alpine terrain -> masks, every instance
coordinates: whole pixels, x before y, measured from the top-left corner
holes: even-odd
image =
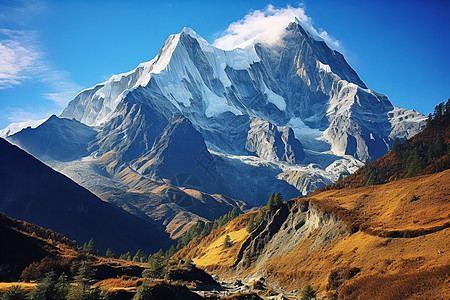
[[[375,160],[390,150],[394,140],[406,140],[421,131],[426,119],[421,113],[393,106],[387,97],[368,88],[346,61],[342,54],[329,48],[326,43],[304,29],[296,19],[286,25],[279,42],[269,45],[254,39],[232,50],[222,50],[210,44],[190,28],[184,28],[180,33],[169,36],[156,57],[127,73],[112,76],[109,80],[82,91],[72,100],[59,116],[53,116],[36,128],[28,128],[7,138],[14,143],[69,177],[104,200],[115,204],[134,214],[164,226],[173,238],[177,238],[195,222],[215,219],[236,207],[241,212],[264,203],[272,191],[281,191],[286,199],[305,195],[355,171],[367,161]]]

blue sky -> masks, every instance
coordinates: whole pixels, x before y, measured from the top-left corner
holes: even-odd
[[[436,104],[450,98],[450,26],[447,19],[450,12],[450,1],[382,1],[322,1],[318,0],[292,1],[216,1],[210,0],[196,1],[19,1],[2,0],[0,4],[0,128],[6,127],[9,123],[42,118],[52,113],[59,113],[78,91],[104,81],[112,75],[131,70],[141,62],[151,60],[162,46],[168,35],[180,32],[184,26],[190,27],[210,42],[218,38],[230,25],[255,10],[263,10],[270,4],[277,8],[302,6],[318,31],[325,31],[331,36],[331,40],[339,42],[339,49],[369,88],[387,95],[394,105],[415,109],[425,114],[431,112]]]

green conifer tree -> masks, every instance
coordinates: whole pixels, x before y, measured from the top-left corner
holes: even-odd
[[[86,250],[86,252],[90,254],[95,255],[97,254],[97,251],[95,243],[93,239],[91,239],[87,245]]]
[[[267,206],[269,210],[272,210],[274,208],[275,204],[275,194],[272,193],[267,203]]]
[[[136,262],[141,262],[142,259],[147,257],[147,255],[140,249],[138,249],[134,257],[133,256],[133,261]]]
[[[226,236],[223,243],[223,249],[225,249],[229,248],[233,246],[233,244],[229,235],[226,235]]]
[[[117,256],[115,252],[110,248],[108,248],[105,254],[105,257],[108,258],[117,258]]]
[[[303,287],[300,293],[300,299],[305,300],[317,299],[316,298],[316,292],[310,285],[306,285],[308,286]]]
[[[2,294],[0,295],[0,299],[5,300],[26,300],[27,298],[27,292],[19,286],[17,285],[12,285],[11,287]]]

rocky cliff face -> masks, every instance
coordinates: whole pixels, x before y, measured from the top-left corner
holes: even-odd
[[[314,240],[310,246],[311,250],[331,242],[337,237],[343,236],[349,233],[347,226],[332,213],[326,213],[313,205],[312,206],[308,201],[300,203],[294,202],[289,202],[279,207],[279,209],[266,215],[259,225],[244,242],[241,247],[236,258],[234,265],[241,272],[248,267],[253,267],[260,272],[252,275],[253,277],[266,276],[264,267],[270,259],[280,256],[285,256],[292,252],[302,240],[314,233]]]
[[[300,163],[305,157],[303,147],[299,140],[295,138],[292,128],[287,127],[277,126],[258,118],[254,118],[250,124],[250,130],[249,130],[245,147],[250,152],[254,153],[259,157],[268,161],[275,161],[273,162],[283,161],[292,164]]]

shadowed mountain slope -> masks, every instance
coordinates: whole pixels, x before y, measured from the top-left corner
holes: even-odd
[[[0,198],[0,210],[9,216],[37,224],[63,234],[82,243],[94,238],[99,248],[104,250],[109,246],[117,251],[144,249],[149,252],[170,246],[168,235],[157,226],[130,214],[102,200],[63,175],[53,170],[22,150],[0,138],[0,188],[2,192]]]

